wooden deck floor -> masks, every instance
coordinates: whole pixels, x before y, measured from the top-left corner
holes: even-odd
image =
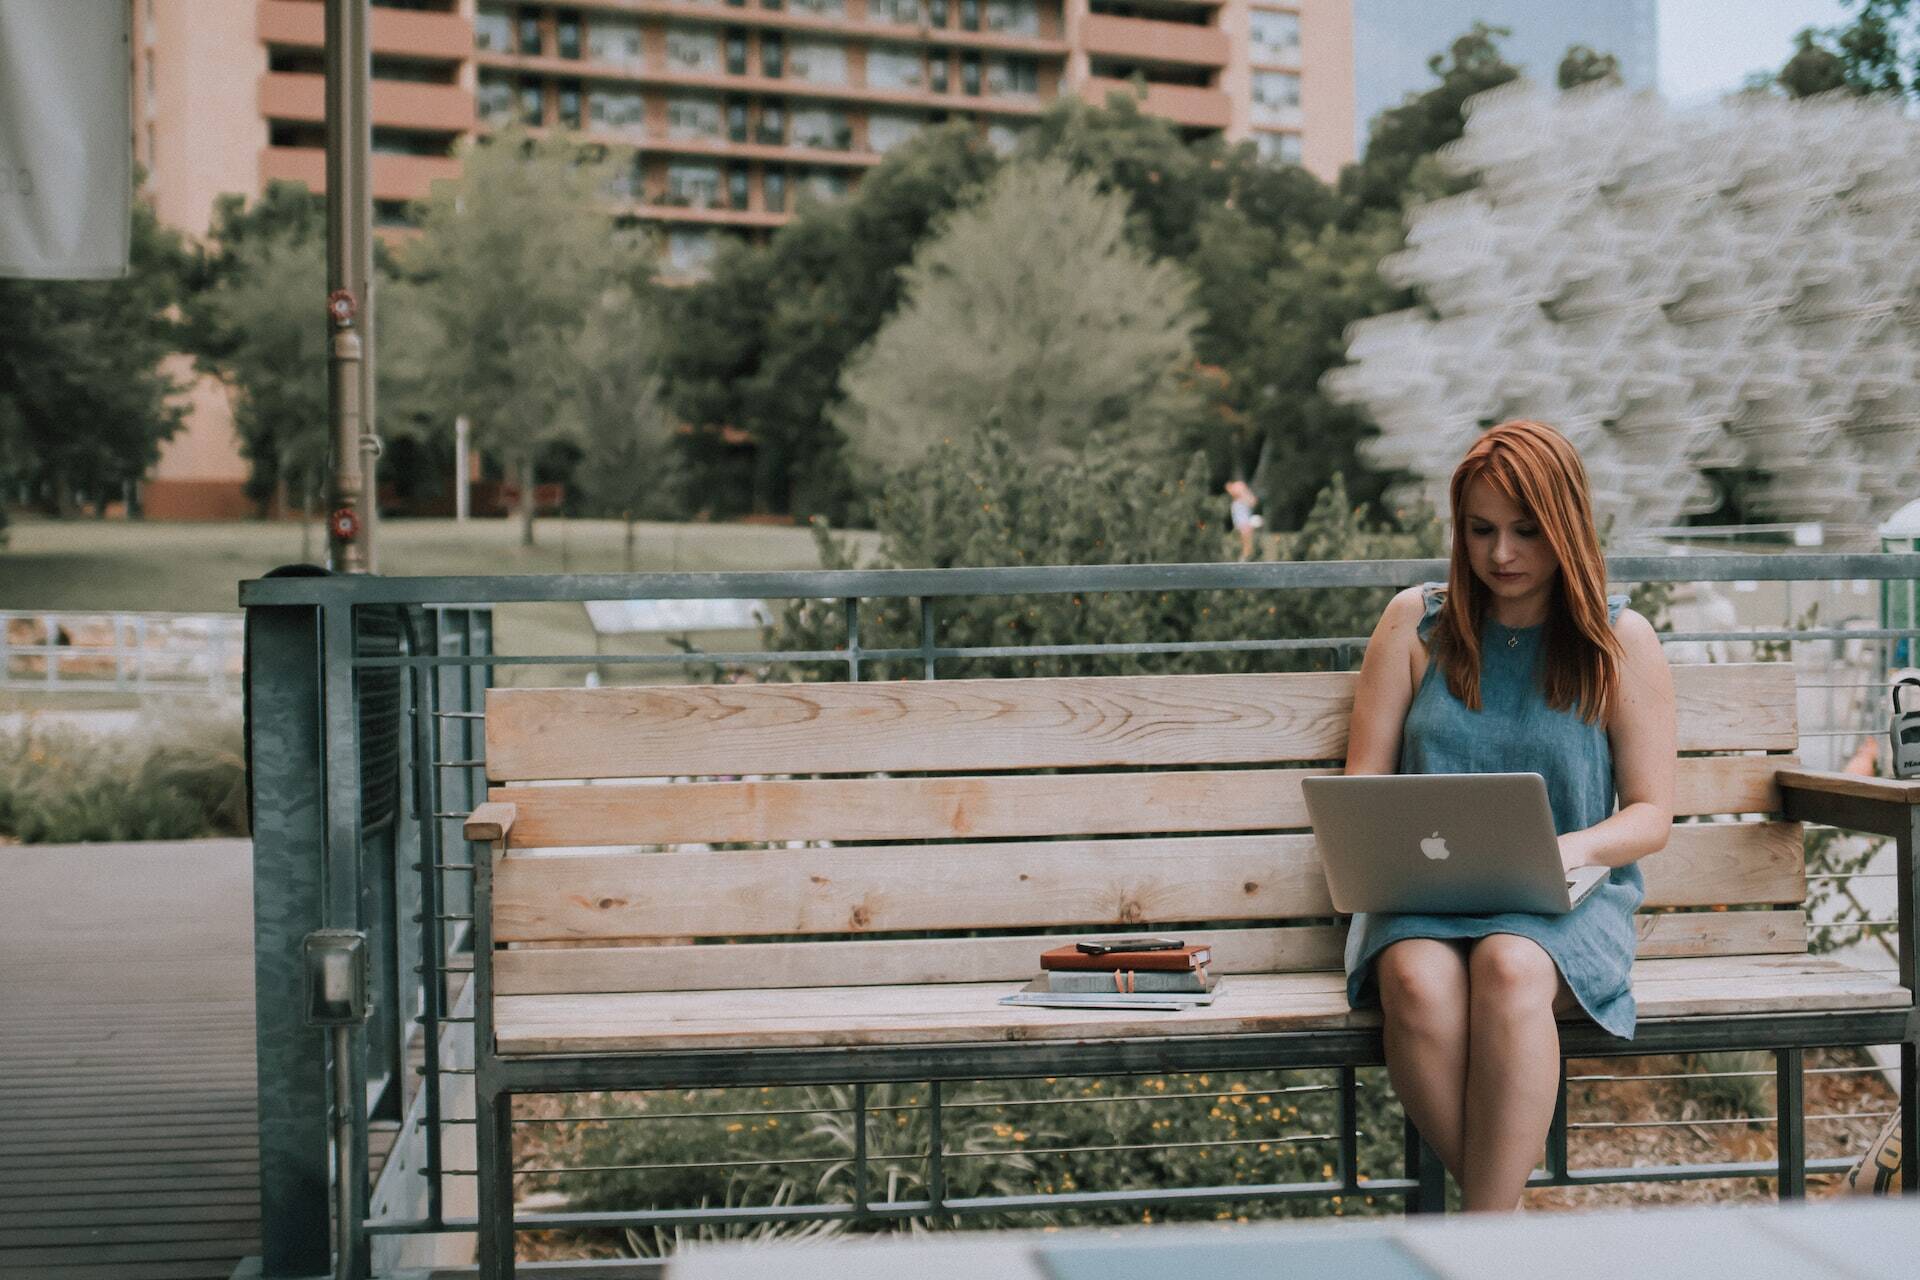
[[[250,845],[243,840],[134,845],[0,847],[0,1276],[71,1280],[227,1280],[241,1257],[259,1252]]]

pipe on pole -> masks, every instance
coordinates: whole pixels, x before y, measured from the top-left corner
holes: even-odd
[[[373,386],[374,286],[371,249],[371,197],[368,179],[370,140],[368,15],[367,0],[325,0],[325,89],[328,324],[330,328],[328,414],[333,476],[333,503],[328,525],[331,568],[348,573],[375,573],[374,534],[379,439],[375,429]]]

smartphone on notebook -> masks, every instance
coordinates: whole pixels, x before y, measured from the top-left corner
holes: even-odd
[[[1075,947],[1081,954],[1096,956],[1121,953],[1178,950],[1183,946],[1182,940],[1162,938],[1142,938],[1105,941],[1078,942]]]

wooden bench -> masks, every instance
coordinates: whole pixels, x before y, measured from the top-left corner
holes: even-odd
[[[476,1014],[483,1269],[510,1274],[513,1232],[508,1107],[513,1093],[675,1086],[909,1080],[1379,1064],[1378,1013],[1348,1007],[1341,970],[1344,924],[1332,914],[1299,783],[1343,758],[1354,676],[1345,673],[489,690],[485,714],[489,797],[465,825],[476,847]],[[1903,1043],[1909,1082],[1915,1054],[1913,821],[1920,785],[1798,771],[1794,670],[1788,663],[1677,667],[1676,822],[1668,848],[1648,858],[1635,989],[1642,1024],[1631,1046],[1582,1021],[1563,1027],[1566,1054]],[[1031,978],[1046,945],[1114,928],[1170,931],[1210,943],[1229,988],[1213,1006],[1174,1013],[1004,1007],[995,1001]],[[1894,835],[1900,840],[1900,972],[1872,974],[1809,952],[1801,818]]]

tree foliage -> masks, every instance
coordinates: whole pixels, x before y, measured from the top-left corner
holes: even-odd
[[[1807,27],[1796,35],[1794,52],[1776,74],[1758,76],[1752,87],[1781,92],[1791,98],[1803,98],[1838,90],[1860,96],[1885,96],[1909,100],[1920,99],[1920,8],[1911,0],[1843,0],[1853,17],[1850,23],[1824,28]]]
[[[873,510],[881,544],[871,564],[855,565],[853,552],[816,523],[824,568],[856,568],[1187,563],[1223,559],[1226,547],[1205,462],[1197,453],[1183,466],[1142,467],[1124,451],[1097,439],[1082,450],[1038,455],[1004,430],[989,429],[937,444],[920,466],[900,472],[888,483]],[[1246,639],[1251,636],[1356,635],[1369,630],[1390,592],[1338,590],[1139,592],[941,600],[937,634],[942,646],[1000,645],[1039,646],[1121,640],[1136,643]],[[1316,501],[1301,532],[1281,545],[1287,559],[1419,558],[1440,553],[1438,522],[1418,513],[1405,519],[1410,533],[1394,533],[1366,518],[1337,476]],[[1327,664],[1324,652],[1288,651],[992,659],[968,663],[961,675],[992,676],[1306,669]],[[820,650],[844,644],[844,621],[835,602],[795,601],[768,636],[769,647]],[[915,647],[920,643],[918,612],[897,602],[876,602],[862,615],[861,643],[868,648]],[[919,662],[875,663],[873,678],[919,677]],[[833,673],[812,668],[795,671],[794,678],[831,678]]]
[[[664,402],[658,352],[661,330],[648,302],[629,287],[605,292],[583,326],[574,352],[577,374],[567,410],[582,455],[576,473],[592,510],[625,521],[625,569],[634,570],[633,522],[643,514],[669,515],[666,478],[670,471],[671,419]]]
[[[181,291],[189,265],[178,234],[160,226],[144,200],[132,203],[129,271],[123,279],[104,281],[0,280],[0,315],[6,328],[0,358],[0,476],[51,513],[64,514],[83,501],[101,509],[157,461],[160,445],[179,428],[183,411],[171,398],[179,388],[161,367],[163,359],[177,349],[177,330],[168,310]]]
[[[1029,450],[1080,447],[1097,434],[1132,451],[1160,451],[1199,407],[1192,385],[1193,281],[1174,260],[1154,259],[1125,236],[1126,202],[1053,160],[1020,162],[1001,170],[977,202],[950,215],[902,273],[904,297],[896,313],[850,364],[843,380],[845,401],[834,417],[863,457],[894,467],[917,461],[933,443],[990,426],[1002,427]]]
[[[411,286],[398,292],[398,322],[411,330],[413,349],[431,355],[406,370],[418,393],[434,403],[448,426],[459,414],[470,418],[477,446],[507,461],[520,480],[523,543],[533,542],[534,460],[542,446],[564,434],[574,353],[586,319],[606,289],[631,288],[645,277],[648,260],[632,237],[619,233],[603,199],[622,158],[584,151],[568,136],[534,139],[515,129],[465,148],[460,179],[438,185],[422,210],[421,233],[399,256]]]

